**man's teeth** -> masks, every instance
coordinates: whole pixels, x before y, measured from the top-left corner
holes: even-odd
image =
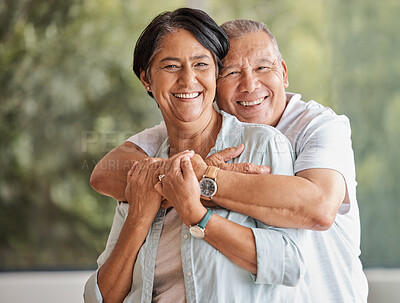
[[[185,99],[189,99],[196,98],[201,94],[198,92],[194,93],[185,93],[173,94],[175,97]]]
[[[264,96],[263,98],[260,98],[254,101],[239,101],[238,103],[243,106],[248,106],[257,105],[261,103],[262,103],[263,99],[264,101]]]

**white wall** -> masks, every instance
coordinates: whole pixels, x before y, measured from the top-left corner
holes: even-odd
[[[377,268],[375,269],[371,269],[365,270],[368,279],[369,285],[369,292],[368,303],[396,303],[400,302],[400,269],[381,269]]]
[[[88,271],[68,271],[64,272],[22,272],[0,273],[0,303],[23,303],[27,302],[32,303],[78,303],[83,302],[83,288],[86,281],[92,273]]]
[[[86,281],[93,272],[87,271],[69,271],[65,272],[22,272],[0,273],[0,303],[76,303],[83,302],[83,288]],[[400,302],[400,269],[369,269],[365,271],[367,275],[370,287],[370,291],[368,303],[385,303]]]

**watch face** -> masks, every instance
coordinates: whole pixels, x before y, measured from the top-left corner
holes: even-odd
[[[212,197],[217,191],[217,186],[216,182],[212,179],[208,178],[203,178],[200,182],[200,191],[202,196],[208,197]]]
[[[200,239],[204,238],[205,232],[204,234],[204,230],[197,225],[193,226],[190,226],[189,231],[193,237],[194,236],[196,238],[200,238]]]

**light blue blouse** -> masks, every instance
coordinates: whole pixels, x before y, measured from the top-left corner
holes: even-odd
[[[253,275],[235,264],[203,239],[197,239],[191,236],[186,225],[182,224],[181,241],[181,255],[185,284],[186,302],[238,302],[261,302],[310,302],[308,287],[308,274],[302,253],[300,248],[308,242],[308,232],[303,230],[279,228],[268,226],[248,216],[225,209],[214,209],[215,214],[252,229],[256,241],[257,259],[257,275]],[[293,175],[293,155],[290,143],[279,131],[270,126],[244,123],[222,111],[223,121],[215,146],[211,149],[210,154],[244,143],[246,148],[238,158],[234,159],[235,163],[248,162],[270,166],[273,174]],[[132,289],[123,302],[142,302],[151,303],[157,250],[166,211],[160,209],[153,223],[146,240],[139,252],[133,273]],[[128,212],[128,205],[121,203],[117,207],[115,217],[106,248],[98,260],[99,268],[106,261],[113,249]],[[103,302],[97,283],[97,270],[88,280],[85,287],[85,302]],[[168,158],[169,144],[168,138],[160,148],[157,157]]]

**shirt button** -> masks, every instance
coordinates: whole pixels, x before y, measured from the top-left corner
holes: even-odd
[[[186,272],[186,276],[190,277],[192,274],[191,272]]]
[[[188,234],[184,234],[184,239],[187,239],[188,238]]]

